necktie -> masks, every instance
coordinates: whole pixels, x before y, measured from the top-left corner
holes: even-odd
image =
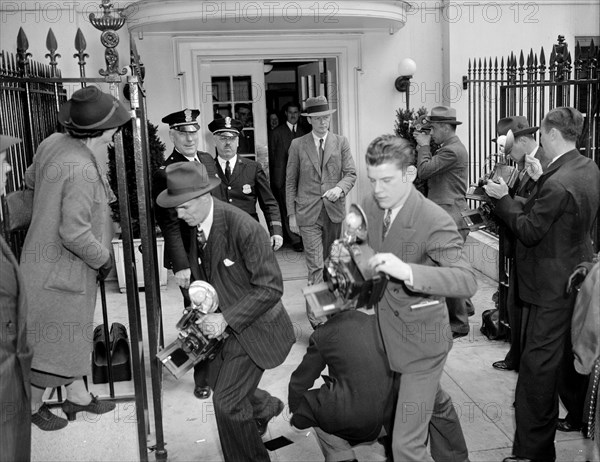
[[[225,174],[225,176],[228,182],[230,180],[231,172],[230,166],[230,162],[228,161],[226,161]]]
[[[296,125],[293,125],[292,128],[292,134],[295,135],[296,133]]]
[[[319,160],[322,170],[323,165],[324,153],[323,142],[324,142],[323,138],[320,138],[319,141]]]
[[[389,230],[391,223],[391,209],[386,209],[383,222],[382,239],[386,239],[385,238]]]
[[[207,241],[203,230],[200,228],[198,228],[197,235],[197,239],[200,246],[200,249],[203,249],[205,246]]]

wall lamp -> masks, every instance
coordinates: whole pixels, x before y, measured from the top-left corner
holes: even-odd
[[[397,91],[402,93],[406,93],[406,106],[407,112],[409,109],[409,95],[410,81],[412,77],[416,72],[417,68],[415,61],[409,58],[404,58],[400,63],[398,67],[399,75],[396,79],[394,84]]]

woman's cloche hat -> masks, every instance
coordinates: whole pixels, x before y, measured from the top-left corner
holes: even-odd
[[[65,103],[61,107],[58,114],[58,121],[65,127],[69,129],[84,131],[95,130],[106,130],[119,127],[130,120],[131,116],[123,104],[111,95],[103,92],[98,88],[94,86],[88,86],[73,93],[72,97]]]

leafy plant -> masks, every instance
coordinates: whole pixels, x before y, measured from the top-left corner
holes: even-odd
[[[133,237],[140,238],[139,205],[137,199],[137,182],[135,173],[132,123],[128,123],[122,129],[128,193],[132,227]],[[149,145],[150,167],[150,179],[153,179],[155,173],[160,167],[164,161],[164,154],[166,147],[158,136],[158,127],[148,121],[147,126]],[[116,166],[115,151],[113,146],[109,150],[108,177],[110,186],[117,197],[117,200],[110,204],[112,213],[113,221],[117,222],[121,222],[118,193],[118,187]]]

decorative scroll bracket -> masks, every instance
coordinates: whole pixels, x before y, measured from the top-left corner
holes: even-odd
[[[119,37],[117,32],[125,23],[126,19],[121,12],[113,9],[113,4],[108,0],[103,0],[100,6],[103,10],[103,15],[99,18],[93,13],[89,14],[90,23],[97,29],[102,31],[101,38],[101,42],[105,48],[105,53],[106,69],[100,69],[99,74],[106,78],[110,82],[121,82],[121,76],[126,74],[127,70],[126,68],[119,70],[119,55],[116,48],[119,43]]]

